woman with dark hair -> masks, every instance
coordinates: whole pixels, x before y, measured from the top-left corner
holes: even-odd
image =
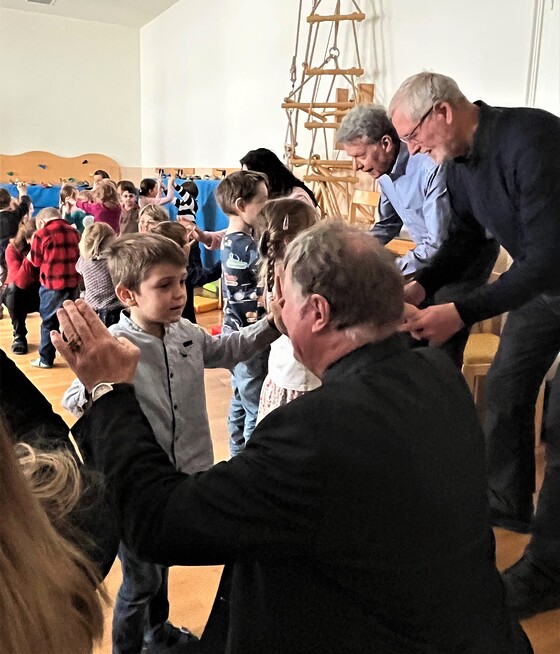
[[[259,172],[266,174],[269,181],[269,199],[284,198],[298,199],[308,203],[313,207],[317,207],[318,203],[312,191],[286,167],[276,155],[271,150],[264,148],[259,148],[254,150],[249,151],[240,161],[242,169]]]

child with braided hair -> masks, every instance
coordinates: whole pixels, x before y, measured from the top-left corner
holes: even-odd
[[[275,279],[281,272],[282,261],[288,244],[301,232],[314,225],[317,219],[317,213],[309,204],[296,199],[287,198],[268,201],[260,212],[266,226],[260,240],[259,249],[261,257],[261,273],[263,286],[267,290],[266,297],[270,298],[275,296]],[[283,335],[271,345],[268,366],[268,373],[262,385],[257,421],[275,409],[320,386],[321,381],[295,358],[289,336]]]

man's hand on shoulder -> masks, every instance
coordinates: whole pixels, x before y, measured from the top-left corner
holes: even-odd
[[[60,332],[51,332],[51,338],[54,345],[89,392],[100,382],[121,383],[133,383],[140,352],[138,348],[125,338],[117,338],[112,336],[93,310],[82,299],[75,302],[65,301],[62,308],[56,313],[60,323]]]
[[[441,345],[462,328],[464,324],[453,302],[440,305],[434,305],[418,311],[414,317],[411,316],[407,321],[407,328],[413,337],[419,340],[424,339],[428,340],[430,345]]]

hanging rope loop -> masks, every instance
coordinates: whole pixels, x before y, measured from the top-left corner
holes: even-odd
[[[303,0],[300,0],[299,4],[299,8],[297,25],[296,36],[295,49],[290,70],[290,79],[292,86],[292,92],[295,88],[295,84],[297,80],[297,69],[296,65],[299,46],[299,40],[301,21],[303,6],[302,8]]]
[[[290,78],[292,86],[292,91],[294,90],[297,79],[297,77],[296,56],[294,55],[292,59],[292,63],[290,69]]]

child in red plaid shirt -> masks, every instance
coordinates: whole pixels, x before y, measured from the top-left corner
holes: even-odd
[[[40,211],[36,218],[38,229],[34,236],[28,256],[31,263],[39,269],[40,295],[41,337],[39,349],[39,357],[31,362],[32,366],[42,368],[53,368],[55,356],[55,349],[51,342],[50,331],[60,328],[56,313],[66,299],[75,299],[78,295],[79,275],[76,271],[76,263],[79,256],[80,233],[62,218],[57,208],[48,207]]]

